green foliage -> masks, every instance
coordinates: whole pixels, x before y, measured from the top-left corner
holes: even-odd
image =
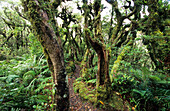
[[[67,66],[66,69],[67,73],[73,73],[75,70],[76,69],[75,64],[73,61],[66,61]]]
[[[23,109],[32,110],[34,109],[39,110],[44,110],[50,107],[49,103],[52,103],[52,99],[48,97],[52,96],[52,93],[50,89],[54,86],[53,85],[51,81],[50,72],[48,68],[46,60],[42,57],[32,56],[34,57],[26,58],[25,57],[15,58],[8,60],[0,61],[0,65],[3,67],[0,67],[0,105],[1,103],[0,108],[2,111],[11,110],[19,110]]]
[[[97,61],[98,63],[98,58],[90,42],[96,41],[93,44],[99,44],[101,50],[108,52],[108,56],[103,54],[109,62],[109,71],[110,73],[115,62],[124,49],[121,59],[117,62],[120,64],[114,74],[109,74],[113,79],[111,85],[112,91],[109,102],[97,100],[104,108],[107,103],[113,106],[117,106],[114,102],[118,98],[115,96],[120,96],[123,100],[127,100],[131,106],[140,111],[160,110],[165,111],[170,108],[170,93],[169,86],[170,88],[169,65],[168,61],[169,53],[169,23],[169,11],[170,7],[167,1],[158,0],[158,3],[154,2],[155,7],[153,7],[151,1],[143,0],[145,1],[136,0],[135,5],[138,13],[133,15],[132,17],[124,17],[130,14],[134,7],[125,5],[130,5],[128,0],[124,1],[119,1],[120,5],[116,6],[117,3],[112,4],[113,8],[112,17],[109,15],[105,16],[101,22],[102,24],[101,28],[102,32],[96,32],[101,34],[102,41],[98,38],[93,38],[95,35],[95,26],[100,24],[96,24],[96,19],[100,18],[98,14],[95,18],[95,10],[91,8],[92,3],[77,7],[80,9],[87,7],[83,12],[85,14],[76,14],[74,15],[70,14],[68,7],[63,8],[61,13],[59,10],[47,8],[52,6],[49,2],[40,0],[40,11],[46,11],[50,19],[55,14],[55,19],[61,17],[64,21],[61,27],[56,25],[55,20],[51,19],[47,22],[54,28],[54,30],[61,38],[65,59],[67,75],[72,75],[76,68],[76,60],[81,61],[81,77],[76,80],[74,90],[80,94],[83,98],[87,99],[91,102],[96,102],[96,91],[95,86],[97,81],[96,76],[98,70]],[[50,72],[46,61],[42,53],[42,50],[39,42],[32,32],[32,29],[27,21],[18,15],[16,11],[4,7],[4,13],[0,12],[2,18],[0,18],[0,47],[0,74],[0,108],[2,111],[11,110],[51,110],[51,108],[55,106],[52,99],[55,92]],[[40,13],[33,9],[29,9],[28,14],[37,21],[33,23],[34,26],[38,25],[36,29],[39,33],[37,35],[41,35],[40,24],[42,20],[39,17]],[[126,43],[132,36],[136,39],[133,41],[133,45],[126,47]],[[106,89],[102,86],[99,92],[101,92],[101,97],[106,98]],[[143,37],[135,38],[137,30],[142,30]],[[28,7],[37,5],[34,1],[30,1]],[[86,19],[88,24],[82,24],[83,18],[88,15]],[[138,17],[143,9],[144,18]],[[94,53],[94,57],[91,64],[89,60]],[[149,15],[146,14],[146,10],[144,5],[146,5]],[[142,45],[142,39],[147,46]],[[111,96],[116,97],[113,102]],[[121,23],[121,22],[122,18],[127,18]],[[130,23],[125,23],[128,18]],[[155,70],[158,66],[163,67]],[[103,5],[101,11],[105,10]],[[120,107],[124,105],[118,103]],[[89,39],[88,36],[85,32],[89,33]],[[88,49],[87,53],[85,54],[87,47]],[[122,7],[120,11],[118,7]],[[124,50],[125,46],[128,50]],[[58,4],[53,1],[53,4]],[[89,41],[90,36],[92,40]]]
[[[91,68],[83,68],[81,71],[81,75],[85,82],[86,81],[87,81],[95,78],[96,76],[97,71],[97,67],[93,67]]]
[[[18,55],[18,56],[28,52],[27,47],[28,49],[28,42],[29,42],[27,38],[26,38],[27,36],[30,32],[29,28],[28,28],[29,26],[26,21],[26,20],[19,16],[17,12],[14,9],[14,4],[7,3],[12,7],[10,8],[4,7],[2,11],[4,12],[2,14],[1,12],[0,22],[1,20],[0,31],[0,40],[1,54],[10,55]]]
[[[170,82],[168,78],[169,77],[166,71],[153,71],[154,67],[152,62],[149,58],[148,53],[143,47],[133,47],[130,52],[127,52],[125,58],[121,61],[121,65],[116,75],[111,75],[114,76],[114,80],[112,84],[113,91],[117,91],[120,96],[125,99],[133,106],[138,110],[164,110],[168,109],[170,104],[169,103],[170,99],[169,98],[170,92],[169,88],[170,86]]]
[[[78,92],[83,99],[87,100],[92,103],[95,103],[96,102],[96,98],[95,95],[96,97],[95,92],[96,92],[95,89],[93,89],[90,85],[89,87],[86,82],[85,84],[82,80],[81,82],[81,78],[80,78],[76,79],[76,80],[73,85],[74,85],[74,92]]]
[[[119,92],[119,93],[122,97],[125,96],[125,98],[129,101],[132,106],[136,106],[136,109],[139,110],[149,110],[150,108],[155,109],[155,107],[160,110],[163,109],[168,109],[169,107],[169,99],[170,91],[168,88],[170,85],[170,84],[168,81],[164,80],[160,80],[159,75],[156,75],[152,76],[151,75],[152,79],[147,78],[147,84],[146,81],[146,77],[144,77],[145,75],[150,76],[150,75],[151,73],[150,71],[147,75],[141,74],[143,77],[137,78],[137,77],[135,78],[129,75],[125,74],[120,74],[116,76],[112,84],[112,86],[113,90]],[[154,82],[153,80],[154,78]]]

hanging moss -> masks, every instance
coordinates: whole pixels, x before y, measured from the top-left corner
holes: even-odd
[[[127,43],[127,47],[126,45],[123,50],[121,52],[117,58],[117,60],[115,61],[111,71],[110,78],[112,82],[113,80],[113,75],[116,74],[117,71],[121,63],[121,62],[125,56],[126,55],[126,51],[127,53],[131,48],[131,46],[133,42],[133,40],[131,40]]]

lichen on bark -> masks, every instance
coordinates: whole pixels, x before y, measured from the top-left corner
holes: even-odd
[[[62,48],[60,44],[56,39],[57,38],[56,33],[60,33],[58,32],[55,33],[55,29],[47,22],[51,19],[50,18],[47,12],[39,4],[45,1],[33,0],[22,0],[22,2],[24,6],[24,8],[28,17],[28,19],[31,23],[34,30],[34,33],[40,42],[44,50],[44,53],[46,57],[49,67],[50,71],[52,72],[52,76],[55,87],[56,92],[54,96],[54,100],[53,104],[56,106],[52,109],[58,111],[63,111],[68,110],[69,106],[69,96],[68,87],[66,81],[66,77],[64,64],[63,53]]]

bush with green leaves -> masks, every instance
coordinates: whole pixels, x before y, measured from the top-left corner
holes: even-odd
[[[122,98],[126,100],[136,109],[140,111],[152,111],[150,110],[159,111],[167,111],[170,107],[170,89],[169,91],[170,84],[169,77],[168,73],[164,70],[160,70],[156,71],[154,69],[155,67],[150,58],[147,51],[144,47],[133,47],[130,52],[127,52],[126,55],[122,61],[118,71],[116,75],[114,75],[114,79],[112,83],[112,88],[113,90],[118,92],[118,93]]]
[[[8,60],[0,61],[0,66],[1,64],[0,71],[0,107],[1,111],[14,110],[19,110],[24,109],[31,110],[35,109],[40,110],[45,110],[50,108],[50,104],[52,104],[52,91],[53,87],[52,80],[48,66],[46,60],[45,60],[43,55],[39,57],[35,56],[34,56],[27,58],[23,56],[23,57],[14,58],[10,60]]]
[[[124,99],[128,100],[128,101],[131,105],[136,107],[137,110],[151,110],[151,109],[167,111],[164,109],[168,109],[170,106],[169,102],[170,100],[169,96],[170,94],[169,85],[170,87],[170,82],[166,80],[162,79],[156,79],[160,77],[155,75],[154,76],[150,73],[146,74],[149,76],[146,82],[146,78],[142,77],[140,79],[133,76],[127,75],[129,74],[125,74],[121,73],[123,74],[116,75],[112,85],[113,90],[118,92],[121,96]]]

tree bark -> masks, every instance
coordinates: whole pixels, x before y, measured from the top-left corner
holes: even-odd
[[[40,8],[40,4],[38,0],[26,0],[28,1],[23,0],[22,2],[24,6],[24,8],[33,27],[34,31],[34,33],[38,38],[44,50],[44,53],[46,57],[48,62],[49,68],[51,70],[54,84],[55,84],[55,92],[56,92],[54,96],[54,104],[56,104],[55,108],[53,110],[61,111],[65,111],[68,110],[69,106],[69,92],[68,87],[66,81],[66,77],[64,63],[63,52],[61,44],[60,37],[56,37],[56,33],[60,33],[59,32],[55,32],[48,22],[50,19],[46,11]],[[55,39],[58,38],[58,40]]]
[[[98,58],[98,69],[96,77],[97,81],[96,82],[96,87],[97,91],[96,102],[98,102],[98,100],[107,100],[109,96],[110,89],[109,85],[110,86],[109,68],[108,57],[108,52],[104,43],[104,40],[101,33],[102,33],[101,26],[101,19],[100,15],[101,11],[101,0],[95,0],[94,3],[94,25],[92,26],[94,30],[94,37],[91,36],[91,32],[92,33],[88,27],[89,27],[89,20],[88,6],[86,2],[84,3],[85,19],[85,36],[87,40],[87,44],[90,44],[97,54]]]

